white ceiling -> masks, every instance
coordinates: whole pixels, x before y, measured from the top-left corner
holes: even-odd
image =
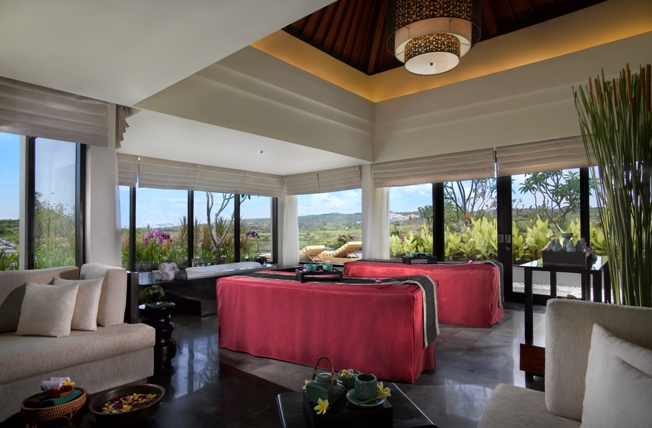
[[[124,0],[98,1],[75,0],[2,0],[0,4],[0,76],[123,105],[132,106],[285,26],[329,4],[334,0]],[[157,153],[164,157],[197,163],[278,174],[285,174],[359,164],[360,160],[246,133],[155,113],[142,112],[129,119],[130,128],[126,134],[121,152],[151,156]],[[267,150],[265,155],[256,154],[261,149]]]
[[[334,0],[114,0],[107,1],[69,0],[45,1],[41,0],[3,0],[0,4],[0,76],[120,104],[131,106],[281,28],[329,4]]]
[[[281,175],[285,175],[357,165],[367,163],[359,159],[330,152],[212,125],[149,111],[142,111],[129,118],[130,127],[126,133],[120,152],[128,154],[141,155],[187,162]],[[259,149],[266,152],[262,154],[258,153]]]

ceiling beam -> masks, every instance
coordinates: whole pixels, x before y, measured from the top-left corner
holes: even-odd
[[[491,37],[498,35],[498,24],[494,12],[492,2],[491,0],[482,0],[481,4],[482,10],[482,14],[485,19],[485,23]]]
[[[376,29],[374,35],[373,44],[369,61],[367,68],[367,74],[371,75],[374,70],[378,52],[381,44],[381,37],[383,33],[384,24],[388,5],[388,0],[382,0],[378,16],[378,20],[376,23]],[[380,24],[382,21],[383,25]]]

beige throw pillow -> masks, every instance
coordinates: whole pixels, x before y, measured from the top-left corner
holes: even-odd
[[[652,350],[631,343],[618,338],[597,324],[594,324],[591,340],[586,377],[586,385],[582,416],[582,427],[592,428],[609,427],[626,427],[630,428],[643,427],[649,428],[652,421]]]
[[[72,319],[71,326],[71,330],[88,330],[93,331],[97,329],[97,316],[102,286],[103,279],[101,278],[86,280],[68,280],[57,278],[53,280],[53,285],[58,286],[78,283],[79,287]]]
[[[71,324],[79,286],[76,282],[68,285],[57,286],[27,283],[26,289],[21,308],[21,313],[16,334],[23,335],[53,336],[55,337],[70,336]]]

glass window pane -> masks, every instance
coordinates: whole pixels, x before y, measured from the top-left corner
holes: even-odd
[[[137,271],[146,271],[150,269],[157,269],[160,263],[169,260],[179,264],[187,263],[187,239],[188,235],[187,214],[187,191],[179,190],[138,188],[136,200],[136,251]]]
[[[240,239],[240,261],[255,261],[257,256],[263,256],[267,260],[271,260],[271,197],[250,195],[244,195],[241,199],[240,212],[241,216]]]
[[[390,257],[400,257],[409,252],[433,252],[432,223],[432,184],[427,184],[416,185],[390,188],[389,193]]]
[[[0,133],[0,159],[2,159],[2,168],[0,168],[0,198],[1,202],[0,207],[0,271],[18,269],[19,224],[20,212],[20,136],[12,134]]]
[[[515,266],[535,260],[541,259],[543,249],[555,238],[563,245],[562,233],[573,233],[572,242],[576,243],[580,237],[580,198],[579,169],[571,169],[528,173],[512,177],[513,201],[513,218],[512,234],[513,262]],[[575,274],[557,274],[557,293],[564,296],[570,294],[581,297],[580,276]],[[533,289],[535,294],[550,294],[549,273],[536,272],[533,278]],[[514,268],[513,292],[523,292],[522,268]]]
[[[35,145],[35,252],[35,268],[40,269],[52,267],[75,265],[75,187],[76,153],[77,145],[72,143],[38,138]]]
[[[194,255],[193,266],[221,263],[231,263],[234,259],[233,216],[234,206],[233,201],[234,195],[227,193],[214,193],[195,190],[194,195],[194,247]]]
[[[127,268],[129,261],[129,229],[130,207],[130,187],[126,186],[119,186],[120,210],[121,232],[121,263],[123,268]]]
[[[350,241],[362,241],[361,188],[337,192],[303,195],[298,195],[299,249],[312,245],[323,245],[332,250],[336,249]]]
[[[463,261],[497,259],[497,232],[496,209],[496,181],[493,177],[485,179],[480,179],[449,182],[444,183],[445,225],[445,256],[447,260],[458,260]]]

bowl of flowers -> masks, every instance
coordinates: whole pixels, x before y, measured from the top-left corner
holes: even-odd
[[[355,387],[355,380],[357,376],[361,373],[354,369],[346,369],[338,372],[337,375],[338,380],[342,382],[342,383],[346,389],[351,389]]]
[[[100,394],[93,398],[89,404],[89,408],[99,425],[105,427],[112,427],[124,425],[130,425],[136,423],[153,416],[157,409],[159,403],[165,394],[165,389],[159,385],[151,384],[137,384],[120,387]]]

